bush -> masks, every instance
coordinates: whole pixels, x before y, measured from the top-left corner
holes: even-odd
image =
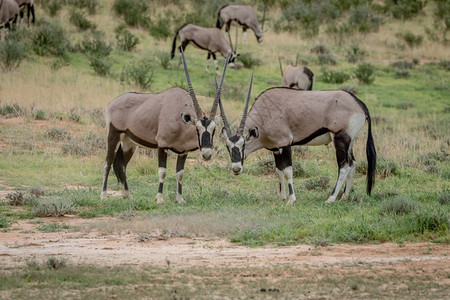
[[[7,117],[20,117],[25,115],[26,111],[26,110],[15,103],[16,104],[8,105],[10,104],[5,105],[2,107],[0,107],[0,116]]]
[[[66,266],[67,260],[63,258],[59,258],[55,257],[51,256],[53,257],[48,258],[46,262],[46,265],[48,269],[60,269]]]
[[[170,67],[170,63],[171,59],[170,56],[171,56],[169,52],[165,51],[159,51],[155,52],[155,58],[164,69],[169,69]]]
[[[49,14],[51,17],[55,17],[62,8],[62,4],[60,0],[50,0],[42,3],[44,8]]]
[[[408,214],[414,212],[418,209],[418,203],[412,200],[408,197],[403,195],[398,195],[393,198],[389,199],[387,199],[382,203],[380,208],[379,210],[381,215],[390,215],[388,214],[403,215]]]
[[[83,31],[90,29],[95,29],[96,25],[87,19],[84,14],[79,12],[75,10],[71,10],[69,20],[71,24],[75,26],[79,29]]]
[[[350,27],[355,28],[360,32],[365,33],[378,31],[379,28],[383,21],[382,17],[375,15],[371,9],[370,5],[361,5],[357,7],[350,13],[349,22]]]
[[[390,12],[394,18],[399,19],[409,19],[419,14],[425,5],[426,1],[420,0],[389,0],[386,4]]]
[[[95,55],[90,55],[92,56],[88,56],[89,63],[92,68],[94,69],[95,73],[101,76],[105,76],[109,74],[111,69],[112,64],[108,57],[101,56]]]
[[[450,205],[450,191],[445,191],[438,195],[437,200],[440,204],[445,205]]]
[[[421,45],[423,41],[423,36],[421,35],[416,35],[410,32],[408,32],[403,34],[401,33],[396,34],[397,38],[398,38],[406,42],[407,45],[411,48],[417,47]]]
[[[407,78],[411,76],[409,75],[411,75],[409,70],[405,69],[397,69],[395,72],[394,77],[397,78]]]
[[[445,70],[448,71],[450,71],[450,61],[448,60],[442,60],[439,62],[439,66]]]
[[[99,5],[98,0],[67,0],[68,4],[78,8],[81,9],[86,9],[90,15],[92,15],[96,13]]]
[[[361,49],[359,46],[355,45],[353,45],[347,50],[346,57],[348,62],[352,63],[356,63],[362,61],[367,54],[365,50]]]
[[[355,72],[355,76],[359,81],[360,83],[367,84],[371,84],[374,82],[375,78],[375,66],[369,63],[363,63],[359,64]]]
[[[165,39],[172,35],[171,27],[167,25],[170,24],[170,20],[167,18],[160,18],[155,22],[150,24],[149,27],[149,34],[157,39]],[[193,23],[196,24],[198,23]]]
[[[142,26],[147,27],[150,21],[146,15],[148,9],[148,5],[146,2],[138,0],[115,0],[113,4],[113,9],[118,15],[123,17],[126,24],[130,26]]]
[[[141,90],[145,90],[150,89],[151,84],[153,83],[154,77],[154,72],[152,68],[151,63],[145,60],[141,60],[133,63],[130,65],[124,67],[120,77],[121,81],[125,82],[129,84],[134,85],[141,89]]]
[[[9,193],[5,196],[7,200],[11,206],[18,206],[33,205],[36,201],[37,197],[33,194],[26,192],[19,191],[16,191]]]
[[[86,35],[83,40],[81,46],[82,51],[87,55],[90,65],[98,75],[105,76],[109,74],[112,64],[108,57],[112,49],[111,45],[106,43],[104,39],[103,33],[99,32],[95,32],[91,35]]]
[[[415,62],[411,62],[404,60],[399,60],[401,61],[397,61],[391,64],[391,66],[396,68],[403,69],[413,69],[415,64],[413,63]]]
[[[67,129],[63,128],[52,128],[45,131],[44,136],[47,138],[52,139],[58,141],[69,140],[71,139],[71,135],[69,131]]]
[[[67,55],[66,53],[70,47],[70,43],[67,37],[66,33],[62,27],[56,23],[51,23],[44,20],[41,25],[34,30],[31,38],[32,40],[32,47],[35,53],[42,56],[52,55],[60,57],[63,57]]]
[[[58,217],[63,216],[66,214],[72,214],[76,212],[74,203],[70,200],[65,199],[61,198],[47,198],[45,199],[41,199],[40,201],[36,201],[33,205],[33,210],[35,214],[39,217]]]
[[[135,48],[139,43],[139,38],[134,35],[128,30],[126,29],[124,25],[119,25],[115,30],[116,37],[117,43],[118,48],[119,48],[125,51],[131,51],[135,49]]]
[[[0,64],[2,69],[6,72],[8,72],[18,68],[22,60],[26,58],[26,49],[24,43],[10,38],[6,38],[5,41],[0,41]]]
[[[260,66],[262,63],[260,59],[254,58],[252,57],[251,53],[242,53],[237,57],[238,61],[242,62],[242,63],[245,69],[246,68],[251,69],[257,66]]]
[[[307,190],[319,189],[324,190],[328,188],[329,182],[329,178],[327,177],[320,177],[316,178],[313,178],[309,179],[305,182],[305,186]]]
[[[331,54],[325,53],[321,53],[317,55],[318,59],[318,60],[321,65],[336,65],[337,63],[333,56]]]
[[[347,74],[347,73],[339,71],[323,71],[322,76],[321,78],[323,82],[330,83],[340,84],[350,79],[350,75]]]

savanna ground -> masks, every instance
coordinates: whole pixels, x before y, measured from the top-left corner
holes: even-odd
[[[18,67],[0,73],[0,298],[173,298],[447,298],[450,290],[449,232],[450,194],[450,135],[449,48],[435,13],[440,1],[431,1],[415,15],[398,20],[379,8],[366,20],[383,20],[376,30],[348,32],[344,24],[352,24],[355,7],[350,6],[334,24],[327,18],[314,33],[314,19],[306,31],[289,23],[289,14],[276,5],[270,8],[266,25],[270,28],[259,46],[249,30],[246,45],[238,45],[244,68],[228,70],[224,86],[223,101],[231,122],[236,125],[239,121],[251,71],[255,73],[253,98],[266,88],[281,84],[277,55],[286,64],[297,56],[315,72],[314,89],[351,89],[370,109],[378,158],[376,185],[371,196],[365,194],[365,141],[368,127],[363,128],[354,148],[358,166],[351,198],[331,205],[324,204],[337,177],[333,146],[298,148],[294,151],[295,186],[298,200],[291,208],[278,201],[278,182],[270,154],[262,150],[251,155],[245,163],[245,173],[236,178],[229,170],[229,158],[217,129],[214,158],[207,162],[201,160],[197,152],[188,155],[183,182],[185,205],[175,204],[175,155],[170,155],[164,193],[165,203],[158,206],[154,200],[158,186],[157,156],[153,150],[140,150],[130,162],[128,176],[132,199],[121,199],[119,186],[111,174],[108,200],[99,200],[105,151],[104,107],[116,96],[131,90],[158,92],[175,85],[186,86],[183,70],[177,67],[177,60],[166,60],[175,30],[186,21],[215,24],[213,13],[220,4],[189,2],[183,10],[174,2],[161,3],[136,16],[141,23],[124,27],[140,41],[131,52],[120,49],[116,28],[126,22],[114,12],[113,5],[122,1],[67,1],[51,17],[54,1],[43,1],[37,8],[38,23],[36,27],[19,31],[18,37],[27,54]],[[204,110],[209,110],[214,92],[213,73],[204,73],[205,53],[188,45],[186,56],[194,87]],[[49,23],[63,27],[68,46],[57,51],[55,43],[47,50],[35,35],[41,28],[61,37]],[[375,67],[374,82],[362,84],[355,73],[363,61]],[[100,38],[94,31],[73,12],[79,12],[104,35]],[[102,56],[92,49],[105,48],[110,45],[109,54]],[[143,80],[134,79],[130,70],[143,76]],[[326,49],[327,53],[315,54],[313,48]],[[144,71],[129,66],[145,66]]]

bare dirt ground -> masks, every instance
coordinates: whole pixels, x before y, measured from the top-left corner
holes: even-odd
[[[297,268],[331,265],[344,267],[350,264],[388,264],[393,268],[401,272],[418,267],[428,271],[437,268],[450,275],[450,246],[440,244],[418,243],[397,244],[391,243],[357,245],[353,244],[344,244],[316,247],[309,245],[301,245],[277,247],[270,246],[254,248],[236,245],[222,239],[190,238],[165,238],[159,233],[143,237],[131,232],[119,234],[103,234],[95,230],[95,222],[105,224],[114,220],[84,219],[73,216],[58,218],[45,218],[40,221],[47,223],[56,223],[87,228],[91,230],[65,230],[58,232],[41,232],[35,228],[43,223],[27,220],[16,222],[10,231],[0,233],[0,269],[9,269],[23,264],[28,260],[42,261],[52,256],[63,257],[73,264],[101,266],[134,266],[138,267],[151,266],[163,267],[168,265],[172,268],[201,267],[267,267],[286,266]],[[442,279],[450,285],[450,277]]]

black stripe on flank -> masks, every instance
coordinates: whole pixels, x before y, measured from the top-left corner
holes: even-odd
[[[321,128],[319,129],[309,136],[302,140],[294,143],[291,145],[303,145],[308,143],[314,139],[315,138],[322,135],[327,133],[331,131],[330,130],[326,128]]]
[[[159,146],[156,144],[150,143],[140,138],[135,135],[128,129],[125,132],[125,134],[131,138],[134,142],[140,145],[144,146],[148,148],[156,148]]]

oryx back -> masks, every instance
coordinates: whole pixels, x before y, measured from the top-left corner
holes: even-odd
[[[312,90],[313,82],[314,75],[310,69],[305,67],[297,67],[289,65],[283,75],[282,83],[284,87],[297,88],[303,90]]]
[[[225,57],[232,52],[231,47],[221,32],[218,28],[208,28],[195,25],[191,24],[187,24],[179,30],[178,34],[181,41],[189,41],[193,43],[199,48],[211,52],[219,52]]]

